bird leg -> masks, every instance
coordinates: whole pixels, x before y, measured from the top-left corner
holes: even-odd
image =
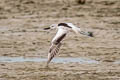
[[[92,32],[88,32],[80,31],[80,34],[86,35],[92,37],[93,37],[93,33]]]

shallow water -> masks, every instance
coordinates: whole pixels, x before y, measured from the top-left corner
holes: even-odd
[[[94,64],[92,63],[97,64],[100,63],[98,61],[85,58],[70,58],[72,57],[66,58],[61,57],[57,57],[55,58],[50,62],[59,63],[67,63],[74,62],[81,63]],[[38,58],[33,57],[35,58],[31,58],[17,57],[0,57],[0,62],[46,62],[47,60],[47,58],[39,58],[37,57]]]
[[[118,60],[113,63],[115,64],[120,64],[120,60]]]

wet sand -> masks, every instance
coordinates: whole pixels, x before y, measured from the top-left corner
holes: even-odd
[[[39,62],[41,63],[33,62],[24,62],[20,63],[16,62],[18,63],[0,63],[0,67],[3,69],[0,69],[0,79],[3,80],[57,80],[55,79],[62,80],[119,80],[120,78],[120,64],[118,65],[119,64],[114,64],[114,65],[110,63],[95,64],[87,64],[71,63],[64,64],[58,63],[52,63],[48,66],[50,66],[50,68],[45,68],[45,63]]]
[[[45,62],[15,62],[11,63],[7,62],[0,62],[0,80],[120,80],[120,62],[119,64],[120,58],[120,5],[120,0],[87,0],[85,4],[83,5],[77,3],[73,0],[66,1],[60,0],[54,0],[52,1],[48,0],[42,1],[44,0],[0,0],[0,56],[11,57],[23,57],[30,58],[34,57],[39,58],[47,58],[47,54],[50,44],[50,42],[54,36],[56,32],[55,30],[51,31],[45,31],[42,29],[54,23],[65,22],[71,22],[83,30],[87,31],[91,31],[95,34],[93,38],[81,35],[75,35],[73,32],[69,33],[63,42],[63,46],[61,48],[60,53],[58,56],[62,58],[66,57],[67,59],[68,57],[75,58],[73,57],[81,58],[85,57],[86,58],[100,62],[100,64],[88,64],[72,62],[68,63],[56,63],[52,62],[50,65],[50,69],[45,69]]]

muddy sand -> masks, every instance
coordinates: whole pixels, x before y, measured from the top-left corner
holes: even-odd
[[[0,58],[4,56],[5,57],[13,57],[13,58],[17,57],[32,58],[32,57],[37,58],[47,58],[47,54],[50,44],[51,39],[53,38],[56,32],[55,30],[51,31],[45,31],[42,29],[54,23],[66,22],[70,22],[81,28],[82,30],[87,31],[91,31],[95,34],[93,38],[81,35],[76,35],[72,32],[64,39],[63,44],[61,48],[60,53],[57,57],[64,58],[86,58],[97,61],[98,63],[94,63],[90,64],[86,63],[73,62],[63,63],[64,62],[59,63],[51,62],[49,69],[45,68],[45,62],[26,61],[20,62],[8,62],[0,61],[0,80],[120,80],[120,24],[120,0],[86,0],[86,4],[79,4],[74,0],[51,0],[53,1],[47,0],[0,0]]]

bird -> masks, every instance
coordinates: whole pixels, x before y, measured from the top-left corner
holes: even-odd
[[[78,26],[77,28],[74,24],[70,23],[60,23],[56,24],[53,24],[46,28],[44,28],[44,30],[55,29],[57,29],[57,32],[54,38],[52,39],[50,48],[49,49],[48,54],[48,58],[46,66],[48,67],[48,65],[50,62],[55,56],[55,55],[59,53],[60,48],[62,44],[63,39],[65,38],[68,33],[72,31],[76,33],[77,34],[81,34],[86,35],[92,37],[93,37],[93,32],[88,32],[82,31]]]

